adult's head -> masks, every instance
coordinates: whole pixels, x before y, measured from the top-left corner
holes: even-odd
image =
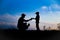
[[[21,16],[24,18],[26,15],[23,13]]]

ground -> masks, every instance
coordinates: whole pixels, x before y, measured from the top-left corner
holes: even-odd
[[[15,39],[15,40],[21,39],[22,40],[24,39],[25,40],[25,39],[40,39],[41,40],[42,39],[42,40],[55,40],[59,38],[60,39],[59,37],[60,37],[60,32],[53,30],[52,31],[47,31],[46,29],[45,31],[36,31],[37,30],[33,31],[33,30],[30,31],[30,30],[29,31],[20,31],[15,29],[14,30],[11,30],[9,29],[9,30],[0,30],[1,33],[0,33],[3,39],[3,37],[8,40],[8,39],[11,39],[12,40]],[[3,35],[3,36],[2,35]],[[7,38],[8,38],[8,39]]]

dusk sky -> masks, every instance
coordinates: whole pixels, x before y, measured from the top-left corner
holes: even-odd
[[[9,24],[13,25],[17,25],[18,18],[20,17],[22,13],[25,13],[26,15],[26,19],[28,19],[32,17],[35,17],[35,12],[39,11],[40,13],[40,22],[49,23],[53,24],[51,23],[55,24],[60,23],[60,0],[0,0],[0,24],[4,24],[11,25]]]

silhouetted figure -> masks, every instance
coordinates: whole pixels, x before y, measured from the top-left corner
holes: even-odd
[[[32,20],[32,18],[28,20],[26,20],[24,19],[26,15],[24,14],[22,14],[18,21],[18,22],[17,26],[20,31],[24,31],[31,25],[26,23],[31,20]]]
[[[36,26],[37,30],[41,30],[39,28],[39,18],[40,20],[39,12],[34,13],[36,14],[36,17],[31,19],[35,19],[36,21]]]
[[[36,12],[36,19],[35,17],[36,22],[36,26],[37,30],[41,30],[39,28],[39,18],[40,20],[39,12]]]

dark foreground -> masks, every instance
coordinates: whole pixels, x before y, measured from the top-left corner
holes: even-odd
[[[44,30],[46,31],[35,31],[37,30],[33,31],[34,30],[30,31],[21,31],[17,30],[13,29],[15,30],[0,30],[0,34],[1,36],[0,40],[1,38],[5,39],[4,38],[7,40],[24,40],[22,39],[27,40],[25,39],[30,40],[28,39],[33,40],[31,39],[36,40],[34,39],[38,40],[36,39],[40,40],[38,39],[43,40],[60,40],[60,32],[58,31],[53,31],[55,30],[50,31]]]

